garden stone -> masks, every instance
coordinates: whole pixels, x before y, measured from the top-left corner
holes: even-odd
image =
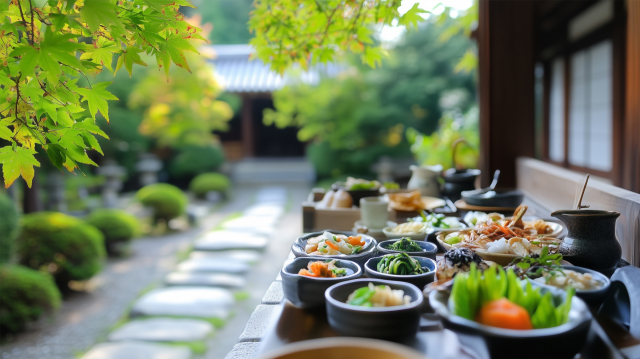
[[[236,275],[212,273],[203,273],[181,272],[172,272],[167,275],[165,279],[166,286],[206,286],[232,288],[243,288],[246,282],[244,278]]]
[[[233,348],[227,355],[224,359],[249,359],[254,358],[260,344],[259,342],[245,342],[243,343],[237,343]]]
[[[230,259],[201,258],[199,259],[189,259],[179,264],[176,270],[183,272],[207,272],[230,273],[239,274],[247,272],[249,269],[249,265],[243,262]]]
[[[282,286],[282,282],[278,281],[274,281],[269,287],[261,300],[261,304],[271,305],[275,305],[279,304],[283,301],[284,297]]]
[[[194,251],[190,253],[189,258],[192,259],[208,258],[215,259],[226,259],[238,261],[250,264],[257,263],[260,259],[261,256],[255,251],[243,250],[231,250],[227,251],[218,251],[214,252],[210,251]]]
[[[191,358],[191,351],[188,347],[139,342],[121,342],[119,343],[104,343],[98,344],[82,357],[82,359],[171,359],[187,359]]]
[[[280,307],[275,305],[258,305],[247,322],[244,329],[239,338],[238,342],[256,342],[261,340],[270,324],[272,315],[275,311],[280,310]]]
[[[256,228],[263,227],[273,227],[276,223],[277,219],[272,217],[258,216],[243,216],[241,217],[235,218],[228,221],[224,222],[222,226],[226,229],[231,230],[252,230]]]
[[[248,208],[242,213],[247,216],[266,216],[271,217],[278,218],[284,213],[284,209],[282,205],[264,204],[258,204],[260,205],[255,205]]]
[[[135,302],[130,314],[131,317],[140,316],[173,316],[227,319],[230,314],[230,308],[234,303],[234,298],[232,293],[226,289],[191,286],[183,287],[172,287],[153,290],[140,298]]]
[[[194,243],[194,250],[213,251],[218,251],[234,249],[242,249],[263,250],[268,245],[268,241],[266,237],[246,232],[232,231],[227,231],[223,230],[210,232],[196,240]]]
[[[181,342],[191,342],[204,340],[214,332],[213,325],[206,321],[194,319],[154,318],[143,320],[137,320],[127,323],[110,334],[109,341],[125,341],[129,340],[152,341]]]

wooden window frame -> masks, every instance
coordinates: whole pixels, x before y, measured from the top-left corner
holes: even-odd
[[[614,1],[614,17],[611,21],[574,42],[569,41],[565,31],[564,38],[555,49],[561,49],[541,62],[544,68],[542,101],[543,123],[542,159],[546,162],[572,170],[591,174],[604,178],[610,179],[615,185],[621,185],[622,179],[622,162],[623,142],[618,140],[623,135],[624,117],[624,101],[625,41],[626,17],[622,2]],[[569,164],[569,126],[571,83],[571,56],[576,53],[606,40],[611,40],[612,44],[612,157],[612,167],[610,171],[601,171],[586,167]],[[564,161],[559,162],[550,160],[549,151],[550,104],[551,70],[552,62],[560,56],[564,63],[564,107]]]

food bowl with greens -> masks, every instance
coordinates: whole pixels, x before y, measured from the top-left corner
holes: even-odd
[[[383,185],[377,181],[370,181],[362,179],[357,179],[349,176],[345,182],[335,182],[331,188],[335,191],[341,189],[347,191],[351,196],[353,200],[353,204],[359,207],[361,198],[368,197],[380,196],[380,189]]]
[[[375,257],[368,260],[364,266],[367,277],[380,279],[400,281],[413,284],[419,288],[421,288],[434,281],[436,268],[436,262],[432,259],[424,257],[412,257],[405,253],[397,253],[393,254],[388,254],[381,257]]]
[[[404,237],[399,239],[393,239],[380,242],[377,247],[379,254],[383,254],[406,253],[410,256],[415,257],[427,257],[436,260],[437,246],[433,243],[422,241],[414,241],[407,237]]]
[[[590,327],[592,316],[585,302],[574,296],[574,289],[566,291],[556,289],[535,287],[526,280],[519,279],[513,269],[491,268],[480,272],[473,263],[468,273],[460,273],[454,279],[451,291],[433,291],[429,297],[429,303],[436,313],[443,318],[445,326],[478,334],[484,337],[492,358],[573,358],[584,345]]]
[[[410,218],[408,222],[392,227],[387,227],[383,229],[384,234],[390,239],[394,239],[404,237],[409,237],[413,240],[425,240],[430,235],[434,233],[452,231],[464,229],[468,227],[460,218],[454,217],[448,217],[442,214],[428,214],[422,211],[420,216]]]
[[[357,279],[333,285],[325,291],[327,318],[332,329],[341,335],[347,336],[397,340],[406,340],[415,337],[419,329],[420,315],[423,299],[423,294],[416,286],[408,283],[366,278],[368,279]]]

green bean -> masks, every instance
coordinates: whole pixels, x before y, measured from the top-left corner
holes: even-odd
[[[414,275],[423,273],[422,268],[419,261],[411,257],[405,253],[398,253],[396,254],[391,254],[383,256],[376,266],[378,271],[385,274],[402,275]]]

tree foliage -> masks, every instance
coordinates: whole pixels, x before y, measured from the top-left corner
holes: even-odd
[[[415,128],[417,132],[430,134],[437,129],[439,120],[445,111],[455,110],[466,112],[474,102],[475,87],[472,74],[466,73],[455,73],[454,68],[459,59],[473,45],[463,34],[454,34],[446,43],[438,40],[446,28],[429,21],[416,32],[407,33],[405,40],[395,47],[379,69],[373,70],[365,66],[353,67],[334,78],[325,78],[316,86],[299,83],[284,88],[274,93],[275,111],[266,109],[264,118],[267,125],[274,124],[279,127],[296,126],[300,128],[298,134],[299,140],[315,142],[308,148],[308,154],[320,176],[336,176],[347,173],[356,175],[368,172],[371,164],[381,156],[406,157],[411,155],[404,133],[407,128]]]
[[[95,123],[98,114],[109,120],[108,101],[118,100],[107,88],[111,82],[92,82],[88,76],[100,72],[105,68],[116,73],[123,67],[131,75],[134,64],[146,66],[140,54],[152,55],[168,77],[171,63],[190,71],[184,51],[198,52],[187,39],[205,39],[199,34],[200,29],[185,22],[178,7],[191,5],[185,0],[12,0],[0,2],[0,35],[3,39],[0,43],[0,137],[7,144],[0,149],[0,161],[3,165],[5,187],[9,186],[21,175],[30,187],[34,172],[33,167],[41,164],[33,157],[37,144],[45,150],[51,162],[59,169],[65,168],[72,173],[80,163],[96,165],[87,154],[88,149],[103,153],[95,135],[108,137]],[[86,80],[86,86],[79,82],[80,77]]]
[[[423,18],[419,15],[428,12],[419,8],[417,2],[410,10],[403,14],[398,11],[402,1],[394,0],[255,0],[255,8],[249,22],[250,29],[257,35],[250,42],[256,49],[256,55],[264,62],[270,64],[273,70],[282,73],[293,64],[297,63],[306,69],[310,64],[331,62],[337,53],[349,51],[359,55],[363,63],[373,67],[380,64],[385,51],[373,38],[375,28],[387,25],[400,25],[408,28],[415,27]]]

